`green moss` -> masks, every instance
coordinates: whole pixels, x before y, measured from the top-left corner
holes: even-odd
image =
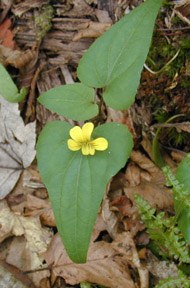
[[[36,30],[36,39],[39,43],[43,39],[49,30],[51,29],[52,25],[51,21],[53,16],[54,11],[52,6],[50,5],[45,5],[40,9],[42,10],[38,11],[34,17],[34,19]]]

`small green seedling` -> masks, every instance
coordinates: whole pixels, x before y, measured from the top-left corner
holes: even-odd
[[[11,78],[9,74],[2,64],[0,64],[0,95],[10,102],[18,102],[22,101],[25,97],[27,93],[27,88],[22,88],[19,93],[18,89]]]

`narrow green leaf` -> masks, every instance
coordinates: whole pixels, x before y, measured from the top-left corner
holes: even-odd
[[[176,177],[178,181],[184,185],[185,190],[189,191],[189,200],[190,198],[190,155],[189,153],[181,162],[178,166],[176,172]],[[178,220],[178,224],[188,244],[190,244],[190,208],[184,207],[180,215]],[[180,203],[174,203],[177,205]]]
[[[95,92],[93,88],[90,88],[80,83],[76,83],[72,84],[66,85],[56,87],[51,89],[46,92],[42,93],[42,94],[38,99],[39,102],[52,111],[71,119],[79,121],[84,120],[90,119],[98,114],[98,107],[94,100],[95,96]]]
[[[118,109],[125,109],[129,107],[133,101],[140,81],[140,74],[147,56],[150,44],[156,17],[162,2],[162,0],[148,0],[125,16],[98,39],[93,44],[84,55],[81,60],[78,67],[78,76],[81,82],[91,87],[106,87],[104,95],[105,102],[113,108]]]
[[[108,140],[109,146],[107,150],[103,151],[96,151],[95,156],[84,156],[80,151],[74,152],[69,150],[67,146],[67,141],[69,138],[69,132],[72,126],[64,122],[56,121],[47,124],[40,135],[37,146],[37,156],[40,174],[48,190],[53,209],[55,216],[57,226],[65,247],[71,259],[75,262],[81,263],[86,261],[86,256],[91,234],[96,218],[99,207],[109,179],[118,172],[120,168],[124,166],[130,154],[133,144],[131,135],[126,126],[114,123],[110,123],[99,126],[93,131],[93,138],[103,137]]]
[[[19,102],[23,100],[27,93],[26,88],[22,88],[19,94],[17,87],[14,83],[12,79],[7,71],[1,63],[0,65],[0,95],[10,102]]]

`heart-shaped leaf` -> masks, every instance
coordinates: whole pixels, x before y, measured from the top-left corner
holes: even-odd
[[[189,181],[190,173],[190,154],[188,154],[181,162],[178,166],[178,167],[176,171],[176,177],[179,182],[184,185],[185,191],[186,189],[189,193],[189,200],[190,198],[190,179]],[[190,208],[188,207],[183,207],[183,209],[180,215],[179,214],[178,224],[188,244],[189,243],[190,245]],[[183,203],[175,203],[176,206],[181,205],[183,205]]]
[[[23,100],[27,93],[27,89],[26,88],[22,88],[19,94],[17,87],[14,83],[9,74],[2,64],[0,64],[0,95],[10,102],[17,103],[15,102],[19,102]]]
[[[107,104],[116,109],[124,109],[128,108],[134,100],[140,78],[140,74],[147,56],[151,40],[156,17],[162,2],[162,0],[147,0],[147,1],[135,9],[115,24],[94,43],[83,56],[78,67],[78,76],[81,82],[91,87],[105,87],[104,99]]]
[[[75,84],[70,84],[53,88],[41,94],[41,95],[38,99],[39,102],[52,111],[69,118],[77,121],[90,119],[98,114],[98,107],[95,103],[95,92],[93,88],[90,88],[80,83],[73,83]]]
[[[81,263],[86,261],[86,256],[91,234],[98,210],[109,179],[119,171],[125,164],[129,156],[132,149],[133,143],[131,135],[126,126],[115,123],[110,123],[99,126],[93,132],[93,138],[102,137],[106,138],[109,144],[108,149],[104,151],[96,151],[95,155],[86,156],[82,155],[81,151],[74,152],[68,149],[67,145],[67,141],[70,137],[69,132],[72,127],[68,123],[57,121],[46,124],[39,138],[37,146],[37,156],[39,168],[42,178],[48,190],[53,209],[55,216],[57,226],[65,247],[71,259],[75,262]]]

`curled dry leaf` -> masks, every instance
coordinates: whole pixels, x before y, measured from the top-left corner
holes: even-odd
[[[176,264],[173,263],[175,262],[161,261],[149,250],[147,250],[146,255],[144,260],[144,264],[147,269],[155,276],[160,280],[161,279],[167,278],[170,277],[178,277],[178,272],[179,272],[177,267]]]
[[[8,206],[6,201],[5,200],[1,200],[3,201],[0,201],[0,240],[0,244],[2,241],[10,236],[14,235],[19,236],[23,234],[24,234],[24,230],[20,223],[19,218],[12,212]]]
[[[0,264],[0,287],[3,288],[36,288],[29,279],[25,276],[17,269],[1,261]]]
[[[11,49],[13,48],[2,46],[4,45],[0,45],[1,63],[5,66],[11,65],[14,67],[19,69],[23,67],[36,57],[36,52],[32,50],[29,49],[23,52],[24,51],[16,50]]]
[[[168,208],[171,209],[173,205],[173,202],[172,193],[170,189],[166,188],[162,185],[162,186],[153,181],[149,182],[150,181],[141,181],[141,182],[138,186],[132,187],[128,187],[124,189],[125,194],[126,194],[132,202],[134,199],[134,195],[137,194],[141,195],[144,199],[148,201],[151,206],[156,207],[160,209]]]
[[[118,232],[118,219],[114,212],[110,210],[109,204],[109,200],[106,196],[102,203],[102,217],[105,224],[105,227],[109,234],[113,239],[115,238]]]
[[[0,184],[1,188],[0,193],[0,199],[3,199],[14,187],[23,169],[28,167],[34,159],[36,153],[35,150],[36,134],[35,130],[36,124],[35,122],[29,124],[25,126],[18,109],[18,104],[8,102],[1,97],[0,98]]]
[[[39,215],[42,223],[43,224],[50,227],[56,227],[54,215],[52,210],[50,202],[46,199],[45,200],[31,195],[27,195],[27,199],[26,208],[27,210],[26,215],[30,216],[34,216]]]
[[[10,19],[6,19],[0,26],[0,43],[1,43],[3,47],[8,47],[12,49],[13,49],[15,45],[15,41],[14,43],[13,39],[14,36],[11,30],[10,29],[12,25],[12,23]],[[0,20],[2,16],[2,15],[1,13]]]
[[[128,255],[125,254],[121,256],[119,256],[117,251],[114,247],[112,243],[108,243],[103,241],[91,243],[89,253],[88,262],[84,264],[76,264],[72,262],[68,257],[65,251],[60,238],[58,235],[55,235],[50,245],[48,250],[45,254],[45,259],[49,266],[53,265],[52,270],[55,275],[61,277],[65,279],[66,283],[73,285],[77,284],[81,282],[86,282],[97,283],[97,284],[112,288],[121,288],[125,287],[130,288],[134,288],[135,284],[131,278],[127,263],[128,259]],[[131,254],[130,257],[131,260]]]
[[[9,237],[14,235],[17,236],[13,240],[9,249],[8,254],[6,258],[6,262],[14,266],[23,271],[29,270],[33,270],[38,269],[43,267],[43,263],[44,259],[42,255],[46,250],[52,236],[52,232],[48,229],[42,228],[39,218],[29,217],[25,217],[16,214],[11,211],[7,204],[5,200],[0,201],[0,242]],[[32,279],[34,282],[39,284],[39,282],[42,278],[46,277],[49,272],[47,271],[44,273],[32,273]]]
[[[6,201],[4,200],[3,199],[0,203],[0,242],[9,237],[14,235],[16,236],[20,236],[24,235],[29,244],[30,248],[32,251],[36,251],[42,253],[46,251],[47,245],[49,235],[48,230],[43,229],[38,218],[30,217],[24,217],[20,215],[18,215],[12,212],[8,206]]]
[[[153,206],[161,209],[166,208],[170,208],[173,206],[173,202],[172,191],[165,187],[165,179],[163,174],[161,170],[157,167],[156,167],[154,163],[144,155],[138,151],[133,151],[131,155],[131,159],[134,163],[129,165],[126,172],[126,178],[129,184],[124,189],[125,194],[129,197],[133,202],[135,193],[139,194]]]
[[[40,251],[35,251],[37,250],[30,247],[31,243],[27,241],[27,239],[23,236],[20,237],[15,237],[12,242],[10,246],[6,260],[7,263],[16,267],[22,271],[33,271],[33,273],[29,273],[28,275],[29,277],[36,286],[34,287],[41,287],[40,283],[42,279],[50,276],[50,273],[48,269],[45,269],[41,271],[38,271],[38,269],[45,268],[43,264],[44,259]],[[48,245],[44,243],[44,247],[45,249]]]
[[[84,23],[78,27],[78,29],[82,29],[73,37],[73,41],[77,41],[83,38],[96,38],[100,36],[107,30],[111,27],[111,24],[109,23],[102,23],[90,21],[86,23]]]

